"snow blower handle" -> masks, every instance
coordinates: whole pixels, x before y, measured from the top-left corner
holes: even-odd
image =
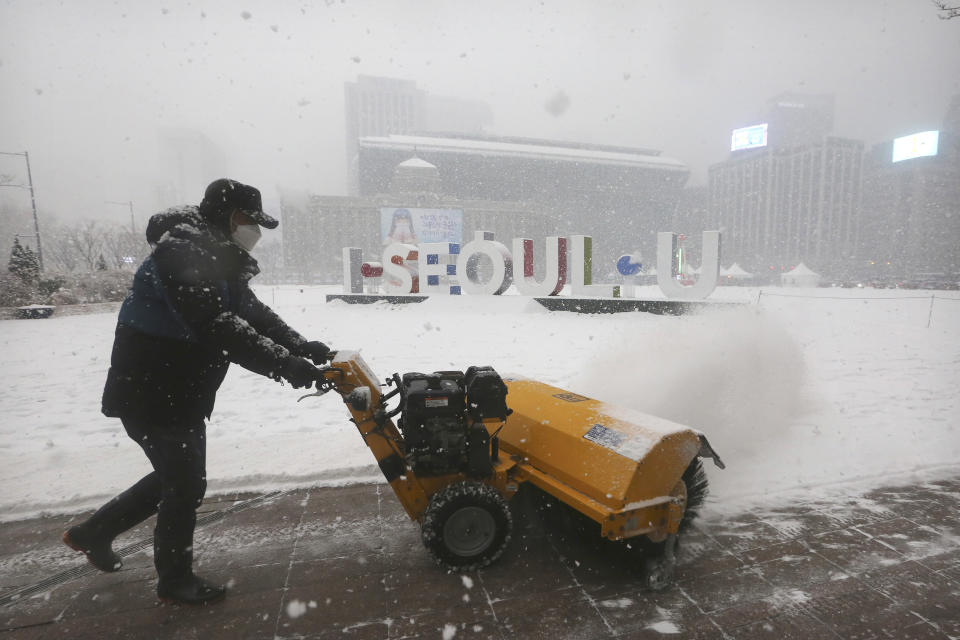
[[[338,371],[329,365],[315,367],[316,375],[314,379],[316,390],[312,393],[301,396],[298,400],[299,402],[308,397],[321,396],[336,388],[335,382],[327,376],[327,372]],[[332,362],[336,355],[337,351],[329,351],[327,358]]]
[[[310,360],[317,366],[322,366],[328,362],[332,361],[337,353],[324,343],[319,341],[308,341],[292,349],[294,354]]]

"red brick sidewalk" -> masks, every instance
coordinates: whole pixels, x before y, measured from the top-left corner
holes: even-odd
[[[624,549],[599,545],[567,533],[528,509],[519,509],[513,545],[494,567],[463,575],[448,575],[437,568],[419,541],[419,533],[385,484],[303,490],[283,494],[235,514],[227,510],[243,495],[206,501],[196,541],[198,573],[227,582],[231,589],[225,602],[202,608],[161,605],[156,601],[152,559],[147,550],[130,555],[118,574],[88,573],[80,557],[59,543],[59,533],[83,515],[0,524],[0,598],[74,567],[72,578],[0,607],[0,640],[112,638],[533,638],[556,639],[605,638],[960,638],[960,477],[953,480],[883,489],[845,501],[808,502],[776,510],[750,511],[728,519],[706,518],[684,538],[676,584],[660,593],[645,591]],[[149,536],[146,525],[118,540],[118,548]]]

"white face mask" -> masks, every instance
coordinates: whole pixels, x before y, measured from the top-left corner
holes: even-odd
[[[233,241],[244,249],[250,253],[261,237],[260,225],[254,224],[252,225],[237,225],[236,230],[232,233],[231,237]]]

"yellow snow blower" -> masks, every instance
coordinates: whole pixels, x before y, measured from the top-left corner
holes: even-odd
[[[316,394],[334,390],[343,397],[354,422],[408,515],[420,524],[424,545],[444,569],[463,571],[485,567],[500,556],[511,540],[512,518],[508,503],[523,483],[529,483],[599,524],[601,535],[610,540],[644,540],[652,551],[643,560],[646,584],[661,589],[672,577],[678,532],[691,520],[706,495],[706,477],[699,459],[709,457],[722,469],[723,464],[702,433],[647,414],[613,406],[532,380],[516,378],[503,379],[490,367],[471,367],[464,371],[395,374],[381,383],[356,351],[339,351],[324,372]],[[396,407],[388,407],[390,399],[397,398]]]

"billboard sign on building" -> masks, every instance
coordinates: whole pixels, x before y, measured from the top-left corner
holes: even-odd
[[[732,132],[731,151],[763,147],[767,145],[767,140],[768,124],[765,123],[757,125],[736,129]]]
[[[894,139],[893,143],[892,162],[897,162],[918,157],[935,156],[938,152],[938,147],[939,131],[926,131]]]
[[[462,239],[462,211],[454,209],[394,208],[381,208],[381,239],[383,245],[399,242],[409,244],[432,243],[460,243]]]

